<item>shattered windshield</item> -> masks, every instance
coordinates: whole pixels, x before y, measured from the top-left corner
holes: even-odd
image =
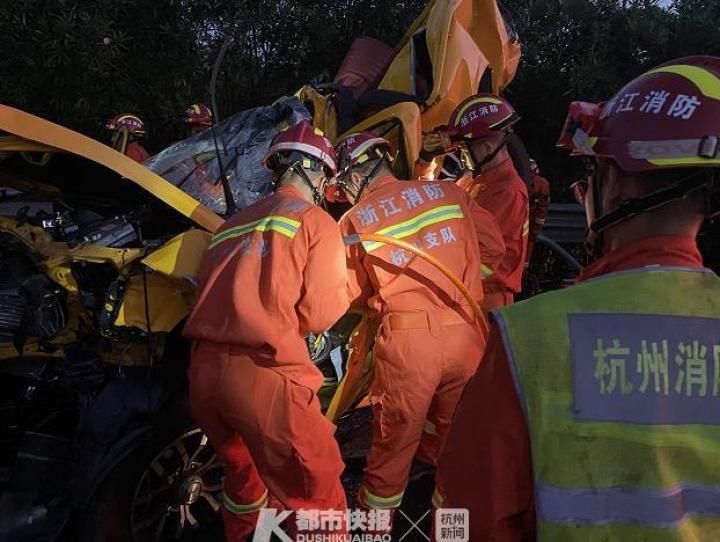
[[[305,119],[310,120],[310,114],[295,97],[281,99],[270,106],[256,108],[244,111],[229,117],[214,127],[176,143],[149,159],[145,164],[149,168],[220,215],[226,215],[227,209],[220,172],[224,171],[238,209],[244,208],[271,192],[271,174],[261,163],[273,137],[280,131]]]

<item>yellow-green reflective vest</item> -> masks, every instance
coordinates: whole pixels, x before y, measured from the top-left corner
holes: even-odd
[[[576,541],[720,541],[720,279],[709,270],[649,267],[592,280],[563,291],[554,292],[495,312],[530,433],[539,542]]]

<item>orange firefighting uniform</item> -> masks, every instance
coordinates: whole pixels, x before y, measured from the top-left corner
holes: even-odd
[[[468,508],[471,517],[469,539],[475,541],[515,542],[534,539],[535,525],[535,509],[533,497],[533,477],[527,424],[514,385],[506,352],[497,325],[492,322],[486,351],[477,373],[468,384],[458,407],[438,467],[437,480],[443,508]],[[689,237],[654,237],[637,241],[607,254],[584,269],[578,282],[602,275],[653,265],[702,268],[702,259],[694,239]]]
[[[375,375],[370,394],[374,415],[373,440],[358,501],[364,507],[395,509],[401,502],[414,455],[434,465],[462,389],[476,368],[483,350],[485,338],[472,323],[473,316],[467,302],[447,278],[427,262],[393,246],[368,242],[348,247],[349,292],[355,306],[366,305],[382,320],[374,347]],[[500,261],[504,253],[502,236],[492,216],[478,206],[461,190],[452,183],[399,181],[390,175],[378,179],[364,191],[361,200],[339,221],[343,234],[378,233],[413,243],[444,263],[461,279],[479,302],[483,298],[481,262],[491,267]]]
[[[224,485],[224,516],[228,541],[242,541],[254,528],[258,510],[267,504],[268,491],[288,509],[346,509],[345,497],[339,478],[344,466],[334,436],[334,426],[322,415],[316,394],[324,377],[311,362],[303,336],[329,328],[347,309],[345,250],[337,224],[323,210],[303,200],[295,188],[283,185],[272,195],[247,208],[228,220],[214,236],[199,272],[200,296],[184,330],[185,335],[194,340],[189,371],[191,411],[226,465]]]
[[[467,190],[479,205],[493,214],[502,232],[506,247],[505,257],[492,276],[484,281],[485,298],[484,307],[487,311],[512,303],[515,294],[520,292],[529,232],[529,208],[527,187],[517,173],[509,158],[498,165],[478,175],[473,179],[462,178],[459,182],[460,186]]]
[[[143,163],[148,160],[150,156],[146,149],[142,145],[136,141],[130,141],[127,145],[125,151],[125,155],[140,163]]]
[[[549,208],[551,191],[549,181],[544,177],[540,175],[534,175],[530,189],[529,216],[529,230],[527,250],[525,261],[525,267],[527,268],[531,259],[535,241],[542,231],[544,227]]]

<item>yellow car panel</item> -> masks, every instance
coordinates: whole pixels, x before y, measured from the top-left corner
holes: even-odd
[[[147,321],[145,317],[149,315],[150,328],[153,333],[162,332],[168,332],[175,328],[189,313],[195,298],[193,286],[188,283],[184,283],[157,273],[147,273],[148,314],[146,315],[144,275],[140,274],[132,276],[125,291],[123,301],[114,325],[119,326],[130,326],[147,331]]]
[[[153,270],[168,276],[180,279],[195,279],[203,256],[210,242],[211,235],[205,231],[193,229],[174,237],[141,261]]]
[[[378,321],[370,320],[366,312],[350,311],[350,313],[359,314],[361,317],[347,343],[348,357],[346,368],[346,373],[337,388],[325,415],[332,422],[354,407],[358,406],[368,392],[372,380],[374,365],[374,359],[372,353],[372,347],[379,325]]]
[[[318,92],[311,86],[304,86],[295,94],[298,98],[313,114],[313,125],[324,133],[326,137],[332,141],[336,141],[338,127],[337,124],[337,111],[333,101]]]
[[[446,123],[452,111],[460,101],[477,92],[482,76],[488,67],[492,68],[492,87],[494,92],[499,92],[509,84],[514,76],[520,57],[520,45],[511,40],[495,0],[433,1],[417,19],[406,36],[395,59],[387,71],[380,88],[414,94],[412,67],[412,36],[419,30],[426,29],[426,43],[433,67],[433,88],[426,101],[422,117],[422,129],[427,131]]]
[[[392,121],[397,120],[401,124],[406,164],[404,164],[412,174],[412,167],[419,155],[422,143],[421,120],[421,114],[417,104],[410,102],[403,102],[387,108],[357,124],[343,136],[355,132],[369,130],[397,144],[398,135],[398,128],[392,128]],[[387,131],[388,127],[393,129]]]
[[[111,263],[119,270],[145,254],[146,248],[115,248],[92,245],[81,245],[71,248],[65,243],[53,241],[50,235],[42,228],[28,224],[19,224],[15,218],[7,217],[0,217],[0,230],[10,232],[18,239],[25,243],[29,249],[46,258],[42,263],[52,277],[52,269],[74,260],[81,260],[98,263]]]

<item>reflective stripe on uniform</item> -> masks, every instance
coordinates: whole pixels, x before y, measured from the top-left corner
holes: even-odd
[[[669,528],[691,516],[701,516],[720,517],[720,487],[702,486],[678,486],[665,490],[650,490],[631,487],[591,488],[566,489],[547,485],[539,485],[536,490],[542,505],[538,508],[542,519],[557,523],[607,524],[608,522],[621,523],[635,523],[657,528]]]
[[[528,235],[529,233],[529,220],[526,220],[523,225],[522,232],[522,236],[524,237]]]
[[[254,502],[249,504],[239,504],[235,502],[223,491],[222,494],[222,502],[225,509],[231,513],[237,515],[243,515],[252,513],[264,508],[268,501],[268,490],[266,489],[262,496]]]
[[[481,277],[484,279],[494,274],[494,271],[489,267],[487,265],[481,264]]]
[[[363,502],[367,507],[375,509],[391,509],[398,508],[403,500],[404,492],[398,494],[390,497],[381,497],[371,493],[365,486],[361,490],[361,498]]]
[[[211,249],[225,241],[245,235],[254,231],[274,231],[292,239],[295,235],[301,224],[299,221],[276,215],[272,215],[249,223],[230,228],[214,236],[211,240],[209,247]]]
[[[706,395],[676,383],[686,383],[686,366],[673,365],[670,351],[695,357],[705,357],[701,345],[715,343],[720,319],[720,279],[710,271],[652,266],[595,278],[577,286],[494,312],[515,386],[529,428],[538,523],[538,540],[656,540],[715,539],[720,525],[720,480],[716,468],[719,437],[717,408],[702,398],[710,395],[708,382]],[[604,347],[620,346],[622,354],[617,356],[617,390],[604,385],[600,357]],[[593,457],[591,477],[583,458]],[[700,354],[690,353],[690,344],[696,345]],[[663,364],[668,367],[663,379]]]
[[[384,228],[374,233],[391,237],[397,239],[401,239],[412,235],[429,226],[452,219],[460,219],[465,218],[459,205],[454,204],[437,207],[422,213],[410,219]],[[368,253],[384,245],[382,242],[364,242],[363,245]]]

